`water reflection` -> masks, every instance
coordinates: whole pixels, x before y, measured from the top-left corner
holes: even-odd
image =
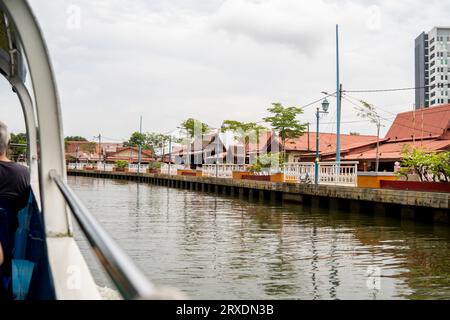
[[[175,286],[183,290],[192,298],[215,299],[280,299],[405,299],[450,298],[450,241],[449,228],[415,223],[405,224],[388,217],[381,219],[372,215],[358,215],[343,211],[331,211],[294,205],[278,206],[219,195],[111,180],[98,180],[81,177],[69,177],[69,182],[102,224],[143,269],[156,284]],[[369,286],[368,269],[380,270],[379,288]],[[96,266],[95,277],[102,285],[106,281]],[[80,239],[82,251],[87,252],[88,246]]]

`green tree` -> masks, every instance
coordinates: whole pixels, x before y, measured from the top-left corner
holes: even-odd
[[[17,134],[11,133],[11,138],[10,142],[11,144],[10,156],[12,160],[17,161],[19,157],[25,157],[25,156],[27,152],[27,135],[24,133],[19,133]]]
[[[422,149],[413,147],[410,145],[405,145],[403,148],[401,153],[402,157],[402,161],[400,171],[397,173],[406,177],[407,179],[409,174],[414,173],[418,175],[421,181],[442,181],[450,182],[450,152],[434,153],[426,151]]]
[[[161,150],[166,147],[171,137],[171,136],[158,133],[147,133],[146,136],[146,142],[150,147],[150,149],[154,152],[157,150]]]
[[[68,141],[88,141],[87,139],[81,136],[68,136],[63,140]]]
[[[80,149],[85,152],[91,154],[95,153],[97,145],[95,142],[89,142],[80,145]]]
[[[251,134],[255,133],[257,141],[258,145],[261,132],[267,131],[267,128],[256,123],[252,122],[241,122],[233,120],[224,120],[222,127],[222,132],[226,132],[228,131],[232,132],[236,135],[236,139],[241,142],[248,144],[250,141]]]
[[[383,125],[382,124],[382,119],[376,110],[376,108],[372,105],[362,100],[359,100],[363,107],[357,106],[358,116],[359,116],[364,119],[368,119],[371,123],[375,124],[377,128],[377,134],[376,157],[376,166],[375,171],[378,172],[379,170],[379,144],[380,130]]]
[[[128,141],[127,140],[124,144],[125,147],[138,147],[139,145],[143,148],[141,149],[147,150],[151,149],[150,145],[148,144],[147,135],[144,133],[137,132],[133,132],[131,136]]]
[[[441,153],[433,153],[429,155],[430,159],[429,160],[429,167],[433,175],[433,181],[439,181],[443,180],[446,182],[450,182],[450,152],[443,152]]]
[[[273,129],[278,132],[280,136],[282,141],[282,145],[283,159],[287,158],[286,157],[285,146],[287,139],[294,139],[299,137],[303,135],[307,128],[307,124],[302,124],[297,120],[297,116],[303,113],[302,109],[298,107],[284,107],[279,103],[273,103],[271,107],[267,109],[273,115],[263,119],[265,122],[270,123]]]
[[[196,132],[195,131],[196,128],[200,128],[201,132],[199,132],[203,135],[208,133],[211,132],[211,128],[206,124],[201,122],[201,121],[191,118],[189,118],[181,123],[180,128],[186,130],[190,138],[193,138]]]
[[[75,141],[80,142],[85,142],[89,141],[85,138],[81,136],[68,136],[64,138],[64,142],[66,153],[69,145],[69,142]]]

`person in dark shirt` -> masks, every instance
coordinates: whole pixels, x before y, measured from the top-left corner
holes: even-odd
[[[10,144],[10,136],[6,125],[0,122],[0,258],[0,301],[4,299],[9,300],[12,298],[12,286],[11,282],[12,270],[12,257],[14,245],[14,238],[18,225],[18,220],[17,216],[19,211],[26,206],[29,198],[30,190],[30,176],[27,168],[11,161],[7,158],[7,154]]]

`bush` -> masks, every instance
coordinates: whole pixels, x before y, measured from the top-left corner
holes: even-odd
[[[270,169],[275,167],[276,168],[282,168],[284,165],[284,161],[283,159],[284,157],[282,153],[266,153],[268,154],[263,154],[257,157],[255,163],[249,166],[248,171],[254,173],[267,172],[265,171],[270,172]]]
[[[434,153],[427,152],[419,148],[416,148],[406,145],[401,152],[403,158],[398,175],[404,176],[408,179],[408,174],[417,174],[421,181],[443,181],[450,182],[450,152]]]
[[[248,170],[249,172],[258,173],[262,171],[262,167],[260,163],[256,163],[252,165],[248,168]]]
[[[129,164],[127,161],[123,160],[117,160],[114,165],[115,165],[116,168],[127,168]]]
[[[162,165],[162,163],[160,162],[156,162],[156,161],[154,162],[150,162],[148,168],[151,169],[160,169]]]

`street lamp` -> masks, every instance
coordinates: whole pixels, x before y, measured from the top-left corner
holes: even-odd
[[[76,150],[76,169],[78,169],[78,165],[79,153],[79,145],[77,145]]]
[[[322,110],[324,111],[320,111],[320,108],[317,108],[316,115],[317,122],[316,139],[316,151],[315,170],[315,185],[318,185],[319,181],[319,124],[320,114],[327,114],[328,112],[329,107],[329,103],[327,99],[325,98],[322,103]]]

